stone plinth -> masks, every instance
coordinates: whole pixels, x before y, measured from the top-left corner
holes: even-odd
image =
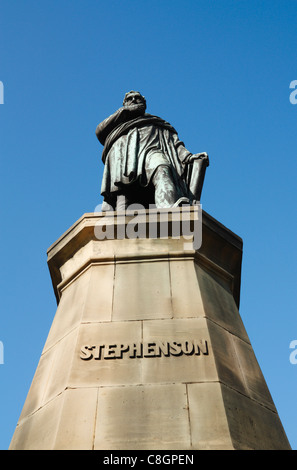
[[[202,449],[290,449],[288,442],[238,311],[239,303],[242,250],[242,240],[204,212],[202,222],[202,246],[198,249],[189,249],[189,239],[172,237],[173,222],[181,209],[175,209],[170,216],[168,238],[148,238],[148,213],[144,211],[140,225],[147,228],[140,238],[127,238],[126,228],[134,217],[122,215],[84,214],[48,251],[48,262],[58,307],[11,444],[11,449]],[[115,228],[123,235],[122,239],[97,239],[101,232],[100,225],[107,224],[106,235]],[[182,215],[194,224],[197,216],[191,207]],[[155,226],[160,230],[161,223],[159,215]]]

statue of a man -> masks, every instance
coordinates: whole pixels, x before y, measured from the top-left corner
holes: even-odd
[[[206,167],[209,164],[207,153],[191,154],[180,140],[176,131],[169,123],[158,117],[145,113],[146,107],[146,98],[136,91],[130,91],[124,97],[123,106],[97,126],[96,133],[98,140],[104,146],[102,157],[104,168],[101,191],[104,198],[102,210],[125,210],[130,204],[138,203],[147,208],[153,205],[158,208],[175,207],[185,204],[191,204],[200,197]]]

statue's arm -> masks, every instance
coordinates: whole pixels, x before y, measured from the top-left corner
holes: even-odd
[[[123,108],[120,108],[114,113],[103,121],[98,125],[95,132],[98,139],[103,146],[104,144],[106,139],[110,132],[118,125],[124,122],[124,115]]]
[[[174,137],[175,143],[175,145],[180,161],[184,164],[192,163],[195,160],[199,160],[201,159],[206,160],[207,166],[209,165],[209,161],[208,154],[205,152],[193,154],[186,149],[183,142],[179,140],[179,139],[176,133]]]
[[[119,108],[116,112],[107,118],[98,125],[95,132],[98,139],[103,146],[109,133],[119,125],[122,124],[143,114],[145,110],[143,106],[139,105],[130,105],[132,106],[127,106]]]
[[[192,155],[192,153],[188,151],[185,147],[183,142],[180,140],[179,139],[177,134],[174,134],[173,137],[175,146],[179,160],[183,163],[187,163],[187,162]]]

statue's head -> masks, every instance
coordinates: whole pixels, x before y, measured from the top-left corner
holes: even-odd
[[[131,90],[133,91],[131,91],[125,94],[124,100],[123,102],[123,106],[128,106],[132,104],[143,104],[145,107],[146,110],[146,100],[145,98],[140,92]]]

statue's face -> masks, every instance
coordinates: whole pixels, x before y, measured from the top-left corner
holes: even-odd
[[[145,102],[141,94],[137,93],[131,93],[125,98],[124,105],[125,106],[133,105],[138,104],[145,104]]]

